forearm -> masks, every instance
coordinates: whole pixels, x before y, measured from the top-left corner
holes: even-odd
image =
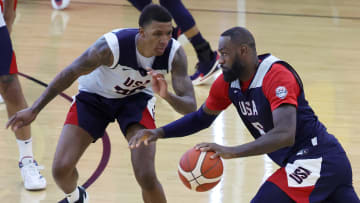
[[[4,3],[4,13],[12,11],[15,11],[15,0],[5,0]]]
[[[49,85],[45,90],[41,96],[37,99],[31,107],[34,112],[38,113],[53,99],[60,93],[62,92],[70,86],[78,77],[72,70],[68,67],[58,74]]]
[[[291,136],[288,135],[288,132],[285,131],[281,132],[269,131],[269,132],[255,140],[251,142],[242,145],[230,147],[230,150],[233,155],[232,157],[234,158],[241,157],[245,157],[258,155],[267,154],[275,151],[285,147],[292,146],[294,141]]]
[[[5,0],[4,5],[4,14],[3,12],[4,19],[8,27],[11,28],[12,25],[15,18],[16,13],[15,10],[15,1],[13,0]],[[9,31],[10,33],[10,30]]]
[[[179,113],[184,115],[192,112],[196,111],[196,102],[194,97],[185,95],[186,96],[180,96],[173,94],[169,92],[168,94],[164,99]]]
[[[190,113],[179,119],[160,128],[161,129],[160,133],[160,137],[165,138],[182,137],[190,135],[197,132],[210,126],[212,122],[216,119],[217,115],[212,115],[208,114],[203,111],[203,107],[200,107],[198,111]]]

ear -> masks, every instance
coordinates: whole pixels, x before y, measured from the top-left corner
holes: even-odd
[[[239,55],[239,56],[244,55],[248,53],[249,49],[248,50],[249,47],[245,45],[241,45],[237,47],[237,51]]]
[[[140,37],[141,35],[142,37],[145,35],[145,31],[143,27],[140,27],[139,30]]]

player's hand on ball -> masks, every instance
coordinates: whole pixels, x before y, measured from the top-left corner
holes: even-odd
[[[219,145],[215,143],[200,143],[195,146],[196,149],[202,151],[212,151],[216,153],[210,157],[213,159],[220,156],[221,157],[225,159],[228,159],[233,158],[233,154],[231,152],[231,148],[225,146]]]
[[[150,142],[153,142],[157,140],[161,134],[161,129],[155,129],[151,130],[147,129],[143,129],[145,130],[139,130],[129,141],[129,146],[131,149],[138,148],[141,144],[143,142],[145,146],[149,145]]]
[[[6,125],[6,129],[7,128],[11,126],[11,128],[14,132],[23,127],[31,123],[36,118],[37,114],[30,108],[26,108],[16,113],[11,117],[9,119]]]

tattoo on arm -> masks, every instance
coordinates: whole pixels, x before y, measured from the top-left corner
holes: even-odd
[[[55,77],[37,101],[32,105],[32,109],[36,112],[38,112],[48,103],[56,96],[70,86],[76,79],[82,75],[88,74],[101,65],[111,66],[113,61],[113,56],[111,51],[104,37],[98,39],[98,40],[71,64],[59,73]]]

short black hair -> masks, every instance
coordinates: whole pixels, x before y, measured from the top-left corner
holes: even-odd
[[[232,42],[237,45],[246,44],[248,45],[255,50],[256,50],[255,40],[252,34],[246,28],[242,27],[235,27],[231,28],[222,33],[221,36],[229,36],[231,41]]]
[[[151,3],[145,7],[144,8],[141,13],[139,20],[139,25],[140,27],[144,27],[149,24],[153,21],[164,22],[171,22],[173,18],[169,11],[164,7],[160,5]]]

